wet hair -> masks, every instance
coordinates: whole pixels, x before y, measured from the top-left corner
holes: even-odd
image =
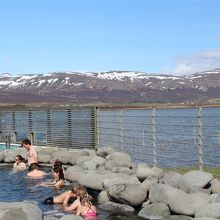
[[[26,160],[20,155],[16,155],[16,158],[18,158],[18,160],[24,162]]]
[[[26,139],[22,141],[21,146],[22,148],[23,146],[23,144],[30,145],[31,145],[31,141],[28,139]]]
[[[38,170],[39,168],[39,164],[37,163],[32,163],[31,165],[30,163],[29,170],[32,171],[36,169]]]
[[[64,180],[64,178],[65,180],[63,171],[62,167],[54,167],[53,166],[52,171],[58,174],[58,179],[60,180]]]
[[[85,187],[84,187],[80,185],[81,186],[78,186],[75,192],[76,196],[79,197],[80,201],[84,198],[88,198],[88,193]]]
[[[76,194],[76,192],[79,187],[79,185],[74,185],[71,189],[72,193]]]
[[[88,206],[92,206],[92,204],[89,198],[87,197],[83,197],[85,198],[82,198],[81,202],[80,200],[81,205],[86,206],[84,205],[88,204]]]
[[[62,168],[63,167],[63,163],[61,161],[57,160],[55,160],[52,166],[52,168],[61,167]]]

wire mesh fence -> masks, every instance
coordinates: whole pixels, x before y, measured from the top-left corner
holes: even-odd
[[[135,162],[143,162],[152,165],[157,165],[161,167],[197,167],[201,169],[206,166],[216,167],[220,167],[220,143],[219,139],[220,129],[220,108],[204,108],[199,107],[195,108],[171,109],[115,109],[113,110],[101,109],[99,113],[99,146],[112,146],[117,150],[127,152]]]
[[[141,163],[146,163],[150,165],[157,165],[165,168],[182,167],[197,167],[201,169],[207,166],[212,167],[220,167],[220,108],[205,108],[197,107],[191,108],[173,109],[120,109],[108,109],[94,107],[84,108],[60,109],[0,109],[0,142],[20,143],[22,139],[29,137],[35,145],[41,145],[74,148],[91,148],[95,149],[105,146],[112,146],[115,150],[125,152],[129,154],[134,162]]]

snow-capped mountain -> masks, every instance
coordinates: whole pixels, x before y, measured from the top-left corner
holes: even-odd
[[[131,71],[109,71],[96,73],[92,72],[54,72],[46,74],[30,74],[18,76],[14,76],[8,73],[0,74],[0,102],[7,102],[23,103],[28,102],[53,101],[84,102],[167,102],[197,102],[206,101],[210,99],[215,99],[220,98],[220,69],[213,69],[215,70],[197,73],[187,76],[182,76],[162,75]]]

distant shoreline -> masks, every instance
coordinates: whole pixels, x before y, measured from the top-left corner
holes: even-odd
[[[156,108],[163,109],[168,108],[166,109],[179,108],[197,108],[200,106],[204,108],[209,108],[220,107],[220,103],[192,103],[188,104],[182,103],[87,103],[89,104],[83,103],[72,103],[64,102],[66,103],[60,102],[54,102],[52,103],[45,102],[41,103],[32,103],[22,104],[4,103],[0,103],[0,108],[11,109],[35,109],[44,108],[42,109],[49,108],[55,108],[64,109],[73,108],[96,107],[102,109],[149,109]]]

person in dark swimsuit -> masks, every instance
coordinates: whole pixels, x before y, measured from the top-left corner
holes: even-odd
[[[78,185],[71,187],[71,190],[65,192],[57,196],[53,197],[49,197],[46,199],[45,199],[43,203],[46,204],[61,204],[65,205],[70,204],[74,202],[76,198],[76,191],[78,187]]]

